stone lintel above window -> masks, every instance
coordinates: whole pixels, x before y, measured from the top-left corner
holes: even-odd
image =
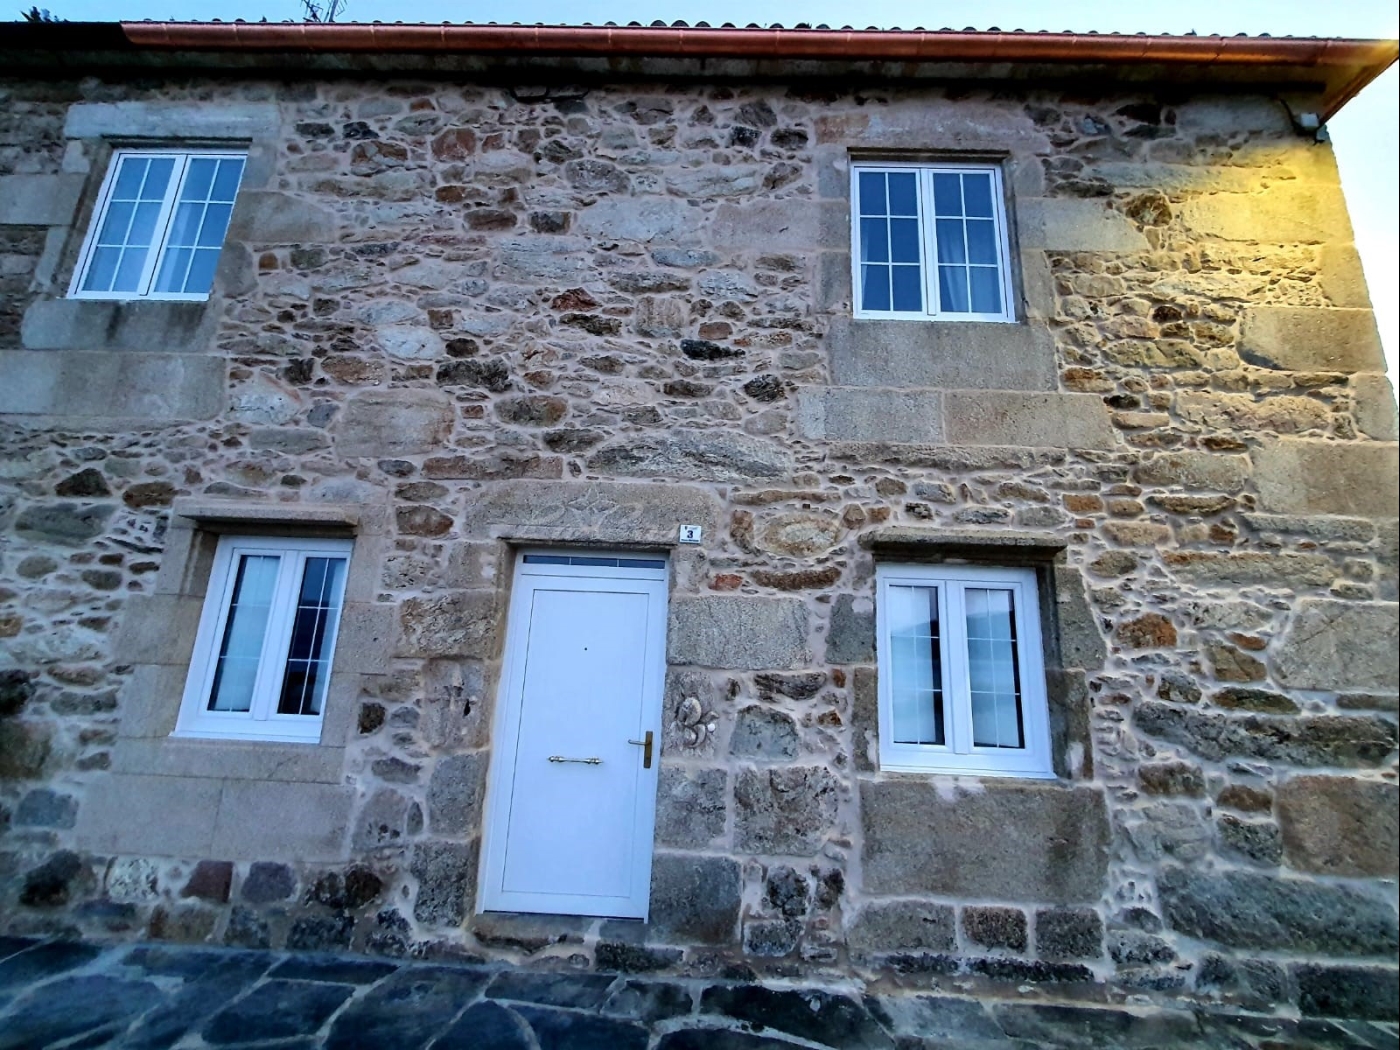
[[[365,520],[367,508],[355,505],[266,502],[198,497],[182,497],[174,500],[172,506],[173,515],[195,521],[201,529],[212,532],[244,530],[250,527],[297,530],[316,529],[348,534],[360,532]]]
[[[860,545],[880,556],[904,555],[932,561],[954,559],[995,564],[1044,564],[1061,560],[1069,544],[1065,537],[1045,532],[953,530],[912,526],[892,526],[871,531],[861,536]]]

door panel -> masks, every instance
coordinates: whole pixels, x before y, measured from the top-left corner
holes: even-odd
[[[644,917],[649,886],[657,768],[643,766],[643,748],[635,744],[650,729],[658,738],[665,616],[665,578],[609,578],[607,570],[533,569],[518,565],[502,685],[481,900],[484,909]]]

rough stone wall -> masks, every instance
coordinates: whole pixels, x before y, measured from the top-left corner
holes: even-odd
[[[1052,94],[644,85],[508,90],[413,83],[0,85],[0,410],[0,908],[7,930],[516,959],[533,964],[828,977],[983,987],[1042,981],[1069,995],[1154,991],[1323,1013],[1372,1011],[1366,992],[1396,983],[1396,417],[1330,151],[1295,138],[1274,101],[1065,100]],[[651,924],[473,914],[477,851],[512,541],[668,544],[681,521],[705,525],[704,544],[675,550]],[[880,774],[875,736],[874,561],[947,554],[950,535],[990,560],[1040,566],[1058,783]],[[168,740],[201,595],[199,547],[231,504],[304,528],[308,507],[353,508],[361,589],[347,610],[323,745],[212,747]],[[851,321],[847,160],[860,149],[1005,156],[1022,323],[1005,326]],[[173,135],[201,120],[253,141],[248,172],[210,304],[96,304],[62,300],[113,134]]]

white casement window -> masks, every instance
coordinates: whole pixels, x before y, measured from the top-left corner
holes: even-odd
[[[882,162],[852,164],[852,257],[856,318],[1013,322],[1008,238],[1000,168],[990,164],[903,164]]]
[[[175,735],[315,742],[319,739],[351,548],[350,540],[224,536],[218,543]]]
[[[877,622],[879,757],[882,770],[1048,778],[1053,776],[1035,575],[1032,569],[939,565],[881,565],[877,566]]]
[[[208,298],[246,159],[243,153],[212,152],[118,151],[113,155],[72,282],[70,297],[124,300],[136,299],[203,300]]]

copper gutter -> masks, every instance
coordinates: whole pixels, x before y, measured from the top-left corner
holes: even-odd
[[[323,53],[516,54],[605,58],[631,57],[707,59],[871,61],[979,64],[1144,65],[1199,69],[1227,76],[1230,70],[1275,68],[1323,82],[1322,115],[1324,120],[1397,59],[1397,41],[1383,40],[1005,32],[894,30],[600,26],[250,23],[238,21],[229,23],[122,22],[119,27],[132,47],[154,51]]]
[[[616,25],[406,25],[401,22],[335,25],[303,24],[299,22],[121,22],[128,40],[142,48],[298,50],[353,52],[511,52],[517,50],[554,55],[646,55],[654,57],[748,57],[752,59],[878,59],[950,62],[1057,62],[1238,64],[1286,64],[1290,66],[1343,66],[1374,62],[1397,48],[1393,41],[1277,38],[1270,36],[1126,36],[1053,32],[938,32],[873,29],[738,29],[639,27]]]
[[[718,57],[973,62],[1153,63],[1215,65],[1355,66],[1395,58],[1395,41],[1250,37],[1127,36],[1094,34],[670,27],[474,25],[122,22],[122,30],[134,45],[159,49],[420,52],[527,52],[578,55],[645,55],[653,57]]]

